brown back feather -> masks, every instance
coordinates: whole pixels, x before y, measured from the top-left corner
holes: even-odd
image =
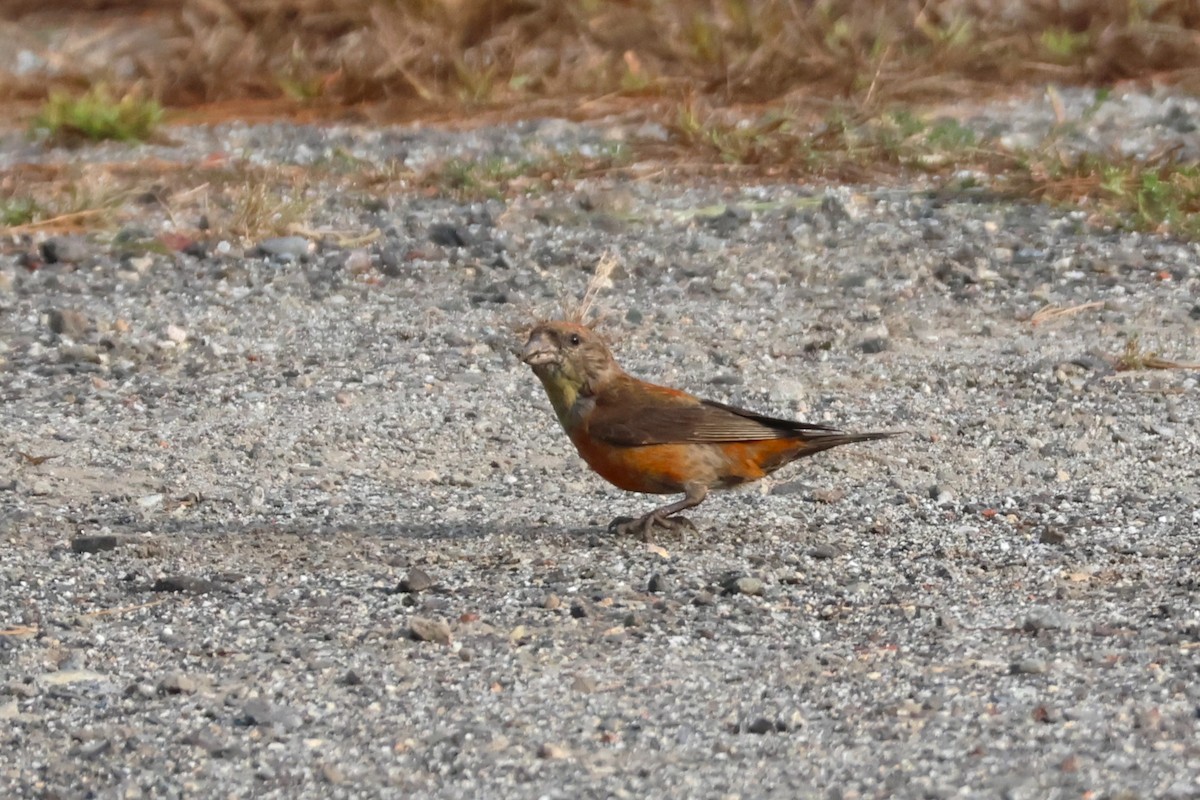
[[[704,400],[664,387],[641,384],[596,396],[596,405],[589,418],[588,429],[591,437],[618,446],[639,446],[656,444],[749,442],[779,439],[790,439],[811,442],[813,452],[853,441],[885,437],[891,434],[846,434],[831,427],[771,417],[713,401]]]

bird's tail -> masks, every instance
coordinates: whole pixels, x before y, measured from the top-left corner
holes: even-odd
[[[801,438],[804,444],[797,456],[807,456],[842,445],[859,442],[885,439],[903,435],[907,431],[893,431],[858,433],[847,433],[832,430],[828,431],[804,431]]]

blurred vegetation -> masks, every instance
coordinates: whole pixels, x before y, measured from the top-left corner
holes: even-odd
[[[56,141],[69,143],[80,139],[94,141],[106,140],[129,141],[144,141],[152,136],[163,117],[163,110],[157,101],[141,97],[137,92],[132,91],[116,99],[106,85],[100,84],[79,95],[73,95],[61,90],[54,90],[38,112],[33,124],[34,129]]]
[[[121,94],[136,84],[169,107],[252,97],[342,105],[398,99],[445,106],[518,103],[547,98],[700,94],[711,104],[758,103],[803,95],[843,99],[861,107],[972,96],[1028,83],[1103,84],[1142,78],[1200,86],[1200,5],[1193,0],[1014,0],[1006,3],[963,0],[337,0],[92,0],[87,3],[8,1],[0,13],[29,30],[89,7],[96,9],[79,35],[62,38],[56,45],[54,81],[12,75],[0,91],[33,99],[66,82],[75,87],[107,83]],[[107,20],[112,36],[96,36]]]
[[[59,137],[142,139],[152,136],[165,104],[178,118],[349,116],[379,123],[404,119],[499,120],[532,116],[643,119],[659,122],[668,136],[661,142],[641,141],[589,163],[443,164],[401,180],[434,191],[483,197],[527,192],[646,159],[743,176],[807,181],[884,182],[923,175],[935,185],[1082,206],[1097,223],[1200,237],[1200,168],[1170,152],[1139,158],[1118,154],[1068,155],[1053,132],[1039,145],[1021,151],[1001,147],[945,115],[954,103],[1030,88],[1075,85],[1098,87],[1097,107],[1113,84],[1169,85],[1200,93],[1200,3],[1195,0],[804,0],[121,0],[7,0],[0,9],[0,100],[39,108],[35,125]],[[2,225],[79,216],[78,203],[35,197],[12,181],[0,182]],[[228,223],[235,228],[260,228],[264,218],[291,219],[268,198],[256,198]],[[394,180],[384,174],[360,176],[369,183]]]

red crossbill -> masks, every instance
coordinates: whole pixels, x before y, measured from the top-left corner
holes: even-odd
[[[683,391],[644,382],[624,372],[600,336],[588,326],[561,320],[539,323],[529,335],[521,356],[543,383],[557,417],[582,458],[601,477],[623,490],[654,494],[683,493],[685,498],[654,510],[636,520],[613,522],[618,529],[648,534],[654,526],[670,529],[692,523],[673,515],[702,503],[709,490],[728,488],[758,480],[793,461],[839,445],[894,436],[893,431],[852,434],[824,426],[769,417],[751,411],[696,397]]]

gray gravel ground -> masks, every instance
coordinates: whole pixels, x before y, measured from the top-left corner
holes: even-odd
[[[513,200],[461,203],[410,193],[367,203],[325,186],[312,227],[383,231],[361,250],[267,242],[273,256],[214,246],[206,253],[125,257],[110,237],[55,241],[71,262],[28,267],[39,242],[4,243],[0,257],[0,795],[18,797],[945,797],[1200,797],[1200,479],[1200,398],[1195,370],[1112,371],[1129,333],[1169,359],[1200,361],[1200,249],[1194,244],[1088,227],[1079,213],[890,189],[666,182],[632,170]],[[539,383],[513,355],[518,328],[582,287],[597,258],[609,251],[622,263],[607,295],[618,357],[633,373],[731,403],[853,429],[909,429],[910,437],[831,451],[781,472],[773,484],[714,496],[692,515],[699,533],[647,543],[606,533],[610,517],[647,510],[659,499],[620,493],[586,470],[556,426]],[[215,147],[270,163],[308,163],[337,147],[374,161],[606,147],[615,130],[549,121],[467,133],[231,126],[173,131],[175,147],[46,152],[9,136],[0,163],[143,157],[198,161]],[[1143,140],[1159,120],[1165,140],[1197,105],[1188,98],[1130,96],[1080,141],[1105,146],[1121,123]],[[1022,135],[1053,119],[1043,100],[978,109],[978,122]],[[1071,315],[1033,317],[1041,308],[1085,305]],[[147,207],[145,228],[168,224]]]

